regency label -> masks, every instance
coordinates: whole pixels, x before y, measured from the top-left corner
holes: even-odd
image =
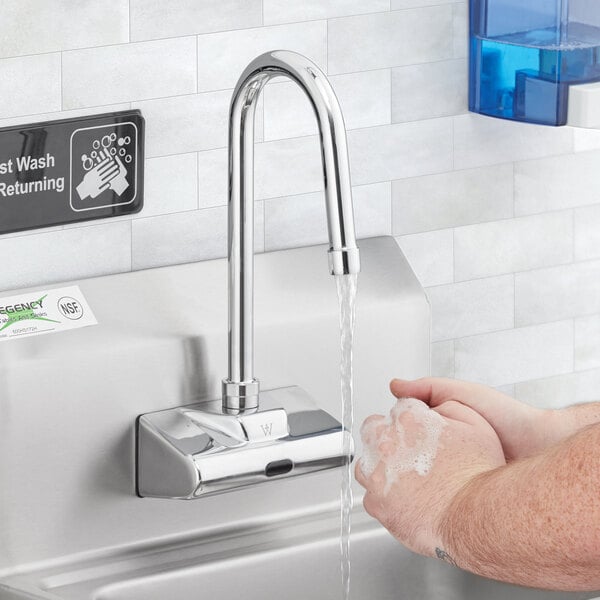
[[[94,325],[97,325],[97,321],[91,309],[78,286],[70,286],[47,291],[25,292],[12,296],[0,298],[0,342],[17,338],[57,332]]]
[[[135,110],[0,129],[0,234],[139,212],[143,205],[144,122],[140,111]]]

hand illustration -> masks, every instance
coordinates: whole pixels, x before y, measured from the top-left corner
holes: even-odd
[[[118,172],[116,176],[110,181],[109,187],[119,196],[129,187],[129,183],[126,177],[127,171],[121,160],[119,156],[115,156],[112,160],[118,165]]]
[[[99,194],[110,186],[110,182],[120,174],[122,165],[120,166],[113,160],[110,157],[106,156],[92,169],[86,173],[82,182],[76,188],[76,189],[82,201],[88,197],[96,198]]]

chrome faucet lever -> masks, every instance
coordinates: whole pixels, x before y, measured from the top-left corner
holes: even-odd
[[[259,384],[253,373],[253,329],[254,199],[253,180],[254,120],[257,99],[264,86],[271,78],[282,75],[294,81],[304,90],[316,114],[320,132],[329,236],[329,266],[333,275],[356,274],[361,267],[355,237],[346,135],[340,107],[328,80],[316,65],[301,55],[286,51],[275,51],[258,56],[244,71],[234,92],[230,108],[228,265],[229,269],[229,340],[228,377],[222,381],[222,399],[141,415],[137,421],[137,493],[141,496],[191,499],[276,479],[334,468],[347,464],[349,458],[343,451],[350,433],[333,417],[318,407],[304,390],[295,386],[264,391],[259,405]]]
[[[266,83],[275,77],[284,76],[295,82],[305,92],[317,118],[320,135],[329,238],[329,262],[331,274],[338,275],[359,273],[360,268],[359,251],[356,244],[353,214],[352,195],[345,126],[339,103],[329,82],[323,72],[307,58],[294,52],[280,50],[266,53],[253,60],[242,74],[234,91],[230,107],[229,136],[229,219],[228,237],[229,287],[229,363],[228,376],[223,382],[223,407],[225,412],[237,412],[256,409],[259,403],[259,383],[253,373],[253,273],[254,251],[254,124],[257,101]]]

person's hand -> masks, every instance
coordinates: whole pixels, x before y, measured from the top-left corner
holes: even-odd
[[[478,384],[443,378],[425,378],[414,381],[394,379],[389,386],[395,397],[413,397],[421,400],[433,408],[441,406],[450,401],[457,402],[472,409],[489,422],[500,439],[507,460],[522,458],[532,455],[559,441],[563,434],[555,416],[555,411],[537,409],[520,402],[496,390]]]
[[[451,503],[458,492],[476,476],[506,464],[501,444],[495,432],[482,416],[457,401],[448,401],[432,409],[420,401],[412,399],[400,399],[388,418],[374,416],[367,418],[361,430],[365,453],[355,466],[355,478],[366,490],[364,505],[367,512],[382,523],[400,542],[415,552],[448,560],[439,533],[439,527]]]

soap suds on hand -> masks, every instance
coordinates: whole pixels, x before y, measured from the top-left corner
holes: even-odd
[[[387,418],[371,419],[362,424],[361,433],[364,453],[360,463],[362,472],[369,478],[380,463],[384,462],[386,482],[384,493],[388,493],[399,474],[413,471],[422,476],[428,475],[436,456],[440,435],[445,424],[443,418],[421,401],[413,398],[403,398],[398,400]]]

